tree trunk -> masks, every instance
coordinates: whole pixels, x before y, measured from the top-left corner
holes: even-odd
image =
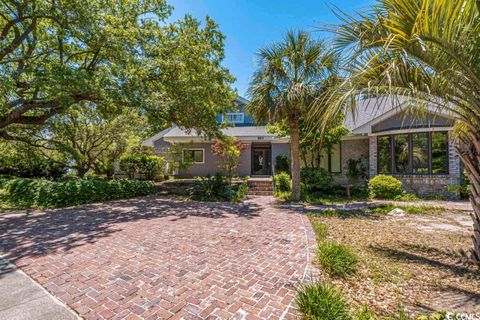
[[[480,265],[480,132],[474,132],[476,133],[471,133],[466,137],[460,137],[461,142],[458,148],[458,152],[462,160],[465,167],[465,171],[470,181],[472,196],[471,194],[470,201],[474,211],[471,214],[474,232],[472,236],[473,244],[473,248],[471,249],[470,258],[473,262]]]
[[[299,137],[298,121],[298,117],[296,114],[290,116],[290,134],[291,152],[291,156],[292,186],[292,200],[296,201],[300,201],[300,160]]]

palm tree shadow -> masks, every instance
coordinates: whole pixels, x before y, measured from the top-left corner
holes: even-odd
[[[430,266],[439,269],[446,270],[459,277],[465,277],[467,276],[471,279],[480,280],[480,272],[473,266],[466,265],[461,262],[461,255],[451,252],[444,251],[434,248],[423,248],[409,244],[404,243],[399,246],[403,249],[398,249],[376,246],[369,246],[370,249],[379,254],[398,261],[405,261]],[[448,258],[450,262],[453,259],[458,261],[458,263],[449,263],[444,261]]]
[[[32,258],[59,251],[67,252],[79,246],[95,242],[122,230],[120,224],[139,220],[168,219],[172,223],[192,217],[199,217],[211,219],[221,219],[233,215],[243,219],[253,219],[258,216],[258,212],[261,208],[254,204],[207,203],[173,200],[151,196],[141,198],[86,205],[60,209],[40,211],[41,210],[16,211],[6,212],[0,215],[0,253],[10,262],[15,263],[24,258]],[[2,267],[0,271],[0,277],[12,270]]]

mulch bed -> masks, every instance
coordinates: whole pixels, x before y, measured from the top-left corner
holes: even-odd
[[[331,279],[322,271],[319,281],[330,281],[343,292],[345,297],[355,309],[367,305],[370,310],[382,315],[390,315],[400,309],[416,315],[440,311],[445,311],[471,313],[480,311],[480,271],[478,267],[466,264],[460,251],[470,249],[472,229],[470,217],[465,213],[442,212],[431,214],[409,215],[398,217],[383,215],[366,214],[361,216],[341,217],[314,217],[328,226],[329,233],[328,238],[352,247],[361,258],[360,267],[356,274],[345,279]]]

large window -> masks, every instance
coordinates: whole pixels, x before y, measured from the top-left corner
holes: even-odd
[[[183,149],[183,160],[184,162],[193,163],[204,163],[204,149]]]
[[[377,140],[377,149],[378,173],[383,174],[448,174],[448,136],[446,132],[438,132],[424,133],[413,133],[383,136],[379,136]]]

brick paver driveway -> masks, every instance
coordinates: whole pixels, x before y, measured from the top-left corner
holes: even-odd
[[[295,285],[313,272],[310,261],[315,244],[313,232],[305,216],[292,210],[276,208],[268,202],[272,198],[255,198],[242,205],[212,204],[148,197],[44,212],[24,212],[0,215],[0,248],[11,261],[86,319],[117,318],[140,319],[203,319],[207,318],[216,319],[274,319],[295,317],[294,303]]]

